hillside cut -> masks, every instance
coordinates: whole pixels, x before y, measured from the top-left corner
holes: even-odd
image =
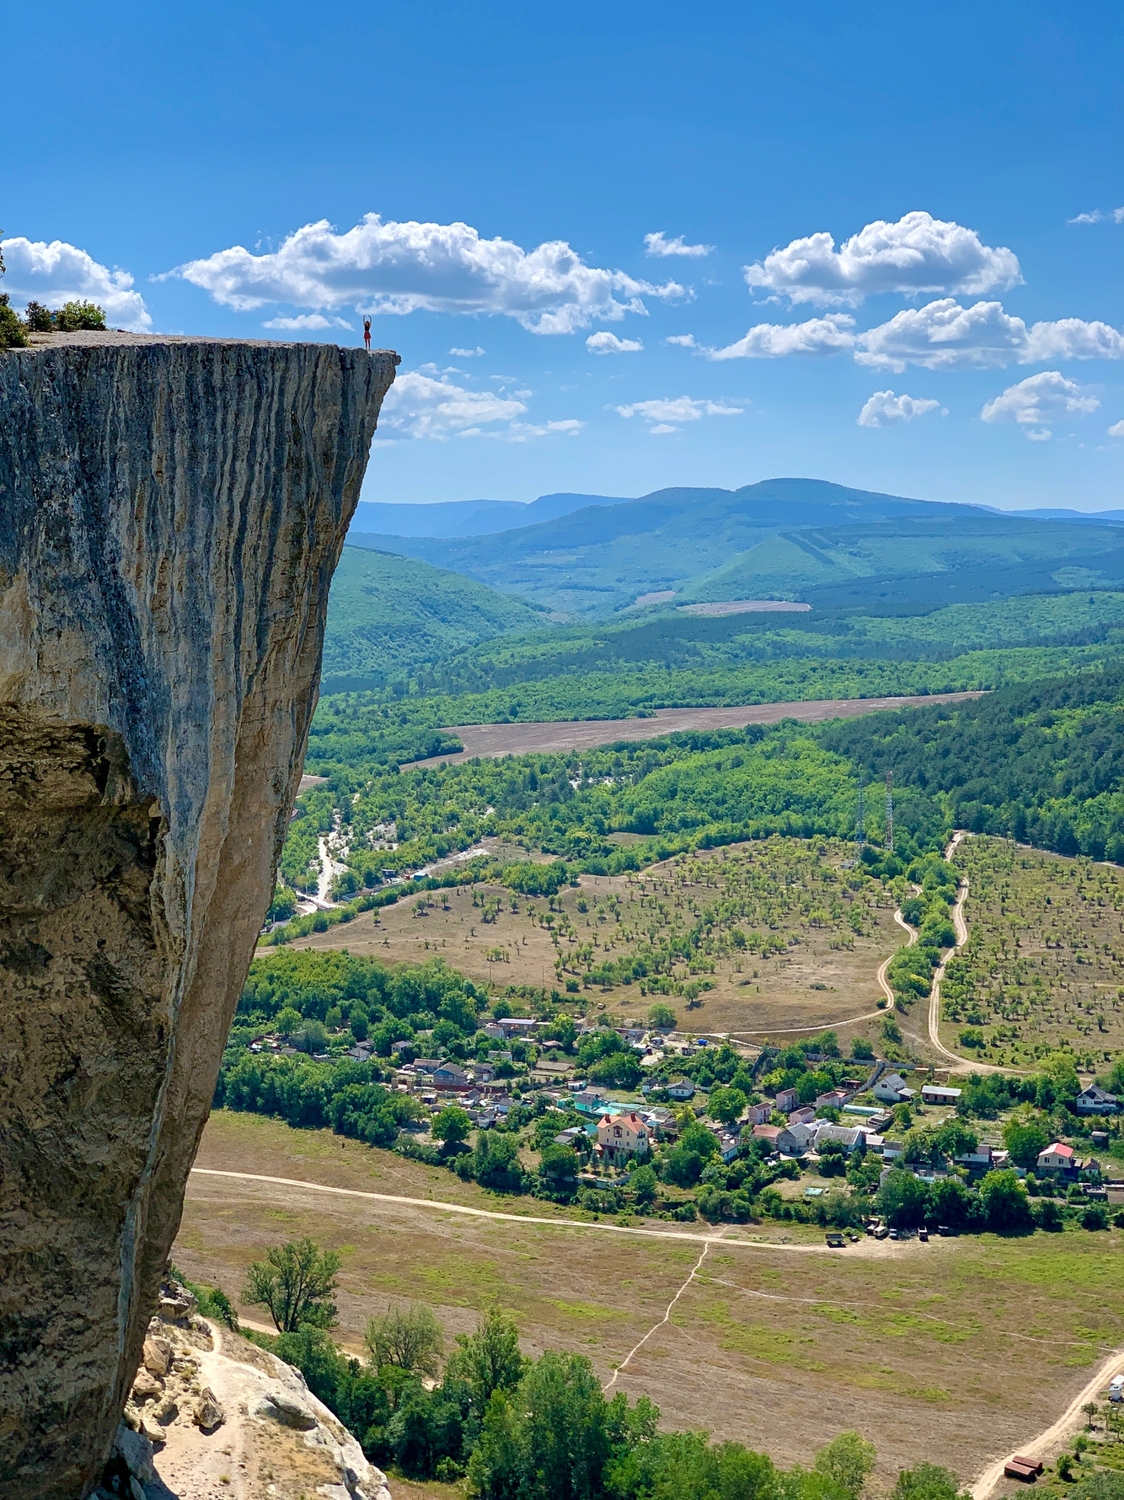
[[[314,708],[329,585],[358,494],[380,405],[398,356],[336,347],[80,333],[0,354],[0,1500],[80,1500],[99,1479],[133,1377],[181,1210],[183,1189],[213,1094],[222,1045],[270,897]]]

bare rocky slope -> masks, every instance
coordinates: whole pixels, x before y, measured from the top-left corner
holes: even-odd
[[[229,1024],[270,894],[314,705],[329,584],[360,487],[375,421],[398,358],[331,347],[80,333],[0,355],[0,1167],[0,1500],[80,1500],[98,1481],[138,1364]]]

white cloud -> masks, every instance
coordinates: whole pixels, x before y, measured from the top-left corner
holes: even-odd
[[[1124,419],[1113,424],[1107,429],[1108,435],[1118,438],[1124,438]]]
[[[905,394],[897,395],[891,390],[875,392],[864,404],[857,420],[858,424],[865,427],[878,428],[909,422],[930,412],[940,409],[940,402],[933,399],[918,399]]]
[[[663,341],[667,345],[680,346],[693,349],[698,347],[694,334],[678,335],[670,336]]]
[[[1027,431],[1025,435],[1029,441],[1036,442],[1050,441],[1052,438],[1052,432],[1048,429],[1032,429]]]
[[[455,384],[442,371],[439,378],[414,370],[398,376],[383,402],[376,442],[387,443],[403,438],[425,438],[443,440],[453,437],[488,437],[517,441],[554,434],[575,436],[586,424],[573,418],[537,424],[520,421],[528,409],[524,398],[531,395],[530,390],[508,395],[490,391],[477,392]]]
[[[748,285],[796,303],[811,302],[826,305],[856,305],[868,296],[883,293],[907,294],[951,292],[973,295],[1010,288],[1022,280],[1018,261],[1011,249],[987,247],[975,231],[915,210],[894,223],[874,220],[836,249],[832,234],[823,231],[794,241],[743,270]]]
[[[1011,420],[1020,425],[1035,429],[1026,434],[1031,441],[1047,440],[1050,436],[1049,425],[1063,418],[1091,413],[1100,407],[1097,397],[1085,394],[1080,386],[1057,371],[1043,371],[1007,388],[1001,395],[984,405],[980,415],[983,422],[994,423]]]
[[[708,359],[718,361],[740,358],[775,358],[798,354],[828,354],[855,348],[856,337],[852,331],[854,320],[847,314],[830,314],[824,317],[789,325],[763,323],[752,326],[743,338],[723,348],[702,350]]]
[[[645,252],[650,256],[661,257],[677,257],[700,258],[709,255],[715,247],[711,245],[701,244],[687,244],[682,234],[669,241],[661,231],[644,235]]]
[[[352,329],[353,325],[341,318],[335,317],[329,319],[320,314],[303,314],[289,317],[278,316],[262,323],[263,327],[281,330],[305,330],[312,331],[323,330],[333,327]]]
[[[152,321],[140,294],[133,290],[133,277],[124,270],[112,270],[97,262],[85,251],[63,241],[33,242],[21,236],[3,240],[2,249],[7,271],[3,287],[15,303],[23,305],[30,300],[36,300],[48,306],[57,307],[71,300],[95,302],[103,308],[110,326],[141,332],[149,330]]]
[[[449,353],[454,356],[464,358],[479,357],[484,355],[486,351],[479,345],[474,348],[460,348],[454,347],[449,350]]]
[[[980,302],[965,308],[950,297],[913,309],[902,310],[886,323],[857,335],[855,360],[862,365],[888,368],[900,373],[909,363],[931,369],[972,368],[1002,368],[1011,363],[1027,363],[1057,359],[1124,359],[1124,335],[1106,323],[1071,319],[1037,323],[1028,328],[1023,319],[1006,314],[998,301]]]
[[[743,408],[718,402],[682,396],[678,398],[653,399],[614,407],[620,416],[627,418],[638,416],[652,424],[648,430],[654,434],[662,434],[678,430],[678,424],[700,420],[705,416],[725,416],[740,415]]]
[[[642,340],[622,339],[608,331],[602,330],[587,337],[586,346],[589,351],[599,355],[616,354],[641,351],[643,347]]]
[[[1124,223],[1124,206],[1105,212],[1098,210],[1082,213],[1066,222],[1072,225],[1095,224],[1104,221],[1109,221],[1119,224]]]
[[[359,312],[404,315],[417,311],[509,316],[534,333],[563,335],[588,326],[593,320],[618,321],[628,312],[645,313],[644,296],[671,299],[684,295],[684,289],[673,281],[658,286],[623,273],[587,266],[565,241],[546,242],[529,252],[504,238],[482,239],[476,229],[463,223],[383,222],[378,214],[367,214],[357,226],[338,234],[326,220],[303,226],[285,239],[278,251],[256,255],[238,245],[181,266],[171,273],[207,290],[221,304],[240,310],[253,310],[275,302],[322,311],[351,305]]]

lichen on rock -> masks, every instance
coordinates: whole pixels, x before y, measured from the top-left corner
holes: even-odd
[[[316,689],[329,584],[358,494],[380,403],[393,378],[396,355],[318,346],[77,333],[0,354],[0,1191],[0,1500],[79,1500],[99,1477],[138,1364],[165,1259],[179,1223],[184,1184],[209,1107],[223,1042],[273,888],[275,866],[299,778]]]

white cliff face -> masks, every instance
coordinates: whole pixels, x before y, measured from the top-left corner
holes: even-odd
[[[393,378],[397,356],[329,347],[79,333],[0,354],[0,1355],[0,1500],[79,1500],[99,1476],[136,1365],[166,1256],[178,1226],[184,1184],[209,1107],[223,1043],[267,905],[314,707],[328,589],[359,490],[380,403]]]

